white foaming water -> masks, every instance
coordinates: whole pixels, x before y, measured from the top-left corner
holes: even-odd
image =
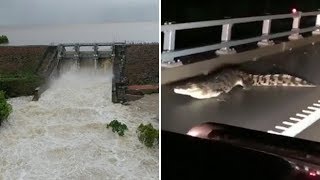
[[[127,106],[111,103],[111,74],[91,74],[87,72],[70,72],[63,75],[52,83],[50,89],[43,93],[38,102],[32,102],[30,97],[13,98],[8,101],[13,107],[13,111],[8,120],[0,128],[0,179],[47,179],[118,179],[158,179],[158,148],[150,149],[142,145],[137,139],[136,130],[140,123],[151,123],[158,129],[158,121],[154,119],[158,113],[158,95],[147,96]],[[113,118],[123,122],[128,126],[129,129],[122,138],[105,127]]]

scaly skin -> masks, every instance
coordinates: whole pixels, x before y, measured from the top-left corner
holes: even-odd
[[[231,69],[225,69],[218,73],[210,74],[200,79],[193,80],[183,85],[174,87],[174,91],[176,94],[187,95],[197,99],[206,99],[216,97],[224,93],[228,93],[235,87],[241,85],[245,90],[252,86],[272,86],[283,87],[287,86],[292,87],[316,87],[316,86],[300,78],[296,77],[286,74],[282,74],[254,75],[246,73],[242,71]]]

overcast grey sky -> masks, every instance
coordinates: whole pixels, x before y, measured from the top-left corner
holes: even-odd
[[[158,21],[158,0],[0,0],[0,25],[24,25],[47,24],[75,24],[98,23],[116,22],[149,21]]]

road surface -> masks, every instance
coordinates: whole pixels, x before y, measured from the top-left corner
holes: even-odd
[[[234,89],[230,94],[223,96],[220,100],[214,99],[199,100],[186,96],[174,94],[172,85],[168,84],[162,86],[162,106],[162,130],[185,134],[194,126],[204,122],[214,122],[237,126],[266,132],[271,130],[279,132],[278,126],[290,129],[290,125],[283,124],[284,120],[295,125],[297,122],[289,119],[296,116],[296,114],[308,109],[307,108],[315,103],[319,103],[320,97],[320,86],[315,88],[295,88],[283,87],[279,88],[273,87],[257,87],[250,90],[243,90],[239,88]],[[320,63],[318,54],[320,47],[316,45],[312,46],[310,46],[264,58],[258,61],[248,63],[242,66],[249,70],[262,73],[271,71],[273,72],[280,71],[290,73],[308,80],[316,84],[320,84],[320,70],[319,72]],[[295,137],[320,142],[320,122],[315,121],[305,128]]]

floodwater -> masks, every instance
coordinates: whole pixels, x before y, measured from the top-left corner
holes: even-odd
[[[104,73],[91,73],[87,71],[81,72],[70,71],[64,74],[52,83],[51,88],[44,92],[38,102],[32,102],[30,97],[21,97],[9,99],[9,103],[13,105],[13,111],[8,120],[0,128],[0,179],[22,179],[27,180],[42,179],[81,179],[85,180],[114,179],[158,179],[158,148],[147,148],[138,141],[136,130],[140,123],[152,123],[154,127],[158,128],[158,94],[149,95],[126,106],[111,103],[111,72]],[[122,138],[106,128],[106,124],[115,119],[126,124],[129,129]]]
[[[131,22],[129,23],[117,23],[95,24],[82,24],[60,25],[38,25],[30,26],[0,26],[0,35],[6,35],[10,42],[8,45],[50,45],[48,44],[56,45],[60,43],[85,43],[108,42],[125,42],[123,41],[140,43],[143,42],[159,42],[158,22]]]

